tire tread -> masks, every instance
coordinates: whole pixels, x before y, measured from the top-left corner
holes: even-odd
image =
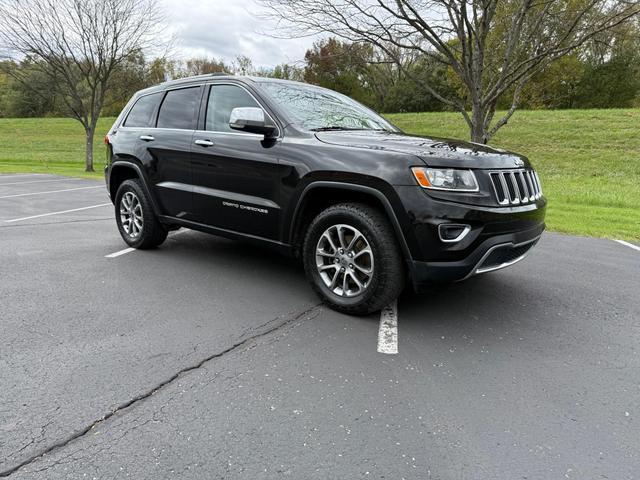
[[[116,195],[115,204],[115,211],[118,227],[122,237],[127,244],[134,248],[143,250],[156,248],[166,240],[168,234],[168,230],[158,219],[154,212],[153,207],[141,181],[138,178],[125,180],[119,187]],[[143,214],[144,222],[142,235],[137,240],[133,241],[125,235],[119,221],[119,207],[120,199],[124,193],[129,190],[133,190],[140,202]]]
[[[303,256],[306,273],[315,291],[328,306],[341,312],[354,315],[366,315],[380,310],[396,299],[404,289],[405,281],[405,269],[400,247],[397,240],[396,235],[385,213],[369,205],[361,203],[341,203],[329,207],[321,212],[311,223],[306,232],[303,247]],[[375,259],[378,273],[374,291],[369,293],[363,302],[352,305],[343,305],[332,301],[315,281],[311,269],[315,267],[315,244],[318,240],[314,234],[318,225],[335,216],[347,216],[360,220],[371,232],[378,250]]]

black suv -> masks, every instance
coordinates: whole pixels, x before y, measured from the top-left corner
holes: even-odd
[[[367,314],[383,308],[400,294],[408,277],[417,290],[431,282],[461,280],[479,273],[492,271],[517,263],[536,244],[544,229],[545,204],[539,179],[526,157],[478,144],[408,135],[375,113],[347,97],[329,90],[291,81],[223,75],[206,75],[173,81],[138,92],[124,109],[105,139],[108,146],[106,181],[114,205],[118,228],[127,245],[142,249],[160,246],[170,230],[185,227],[237,239],[269,245],[282,252],[301,257],[309,281],[323,300],[336,310],[356,314]]]

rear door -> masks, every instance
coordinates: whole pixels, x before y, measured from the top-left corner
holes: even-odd
[[[238,132],[229,127],[230,113],[236,107],[259,107],[267,112],[252,93],[240,84],[220,83],[208,85],[203,102],[205,110],[201,113],[200,130],[196,131],[192,148],[194,192],[194,209],[200,223],[270,239],[277,239],[281,212],[279,194],[281,167],[278,162],[277,153],[280,143],[279,139],[266,141],[263,135]]]
[[[167,90],[158,110],[156,125],[151,134],[140,138],[149,153],[147,169],[151,181],[154,186],[158,200],[164,213],[177,218],[194,219],[192,196],[193,188],[193,179],[191,165],[191,146],[197,122],[203,87],[201,85],[176,88]]]
[[[147,143],[141,139],[155,135],[155,126],[158,108],[164,95],[163,91],[153,93],[141,96],[137,99],[120,126],[112,132],[113,139],[111,143],[112,145],[114,157],[118,159],[129,161],[133,161],[143,168],[147,180],[148,178],[148,173],[146,169],[151,162],[151,158],[147,149]]]

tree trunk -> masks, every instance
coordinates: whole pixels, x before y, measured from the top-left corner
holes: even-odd
[[[470,131],[471,141],[477,143],[486,144],[488,139],[485,131],[484,124],[484,112],[480,105],[474,104],[472,108]]]
[[[85,166],[86,164],[85,171],[88,172],[94,172],[93,163],[94,157],[93,159],[94,153],[94,136],[95,130],[92,128],[88,128],[86,131],[86,151]]]

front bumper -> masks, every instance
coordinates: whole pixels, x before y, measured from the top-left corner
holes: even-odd
[[[430,284],[444,282],[454,282],[466,279],[476,274],[485,273],[508,267],[524,259],[540,238],[544,228],[544,224],[532,230],[510,234],[496,236],[488,239],[480,245],[468,256],[461,260],[440,262],[436,261],[427,262],[411,260],[410,265],[410,271],[415,291],[421,291]]]
[[[431,197],[419,189],[407,187],[397,189],[402,203],[409,218],[404,231],[409,248],[408,266],[415,289],[419,291],[429,284],[436,282],[453,282],[463,280],[473,275],[505,268],[523,259],[537,242],[545,228],[544,220],[546,201],[543,197],[531,204],[515,207],[483,207],[439,200]],[[441,226],[450,224],[468,225],[471,229],[459,242],[444,242],[438,233]]]

